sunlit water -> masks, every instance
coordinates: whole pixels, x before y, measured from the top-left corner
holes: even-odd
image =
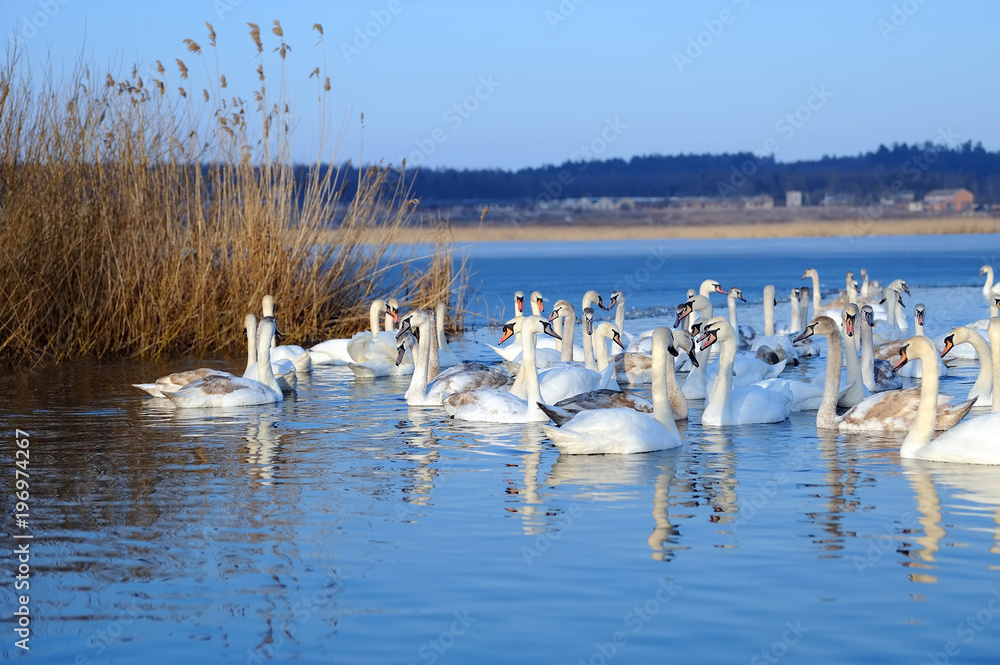
[[[450,422],[440,410],[411,409],[401,400],[405,380],[356,381],[346,369],[318,368],[279,406],[207,413],[166,410],[128,385],[200,363],[175,361],[161,364],[68,362],[0,379],[0,410],[4,423],[3,537],[7,571],[16,568],[13,484],[15,427],[30,433],[30,591],[30,655],[15,646],[13,573],[4,580],[4,657],[51,663],[297,662],[336,663],[724,663],[998,662],[1000,637],[1000,468],[904,462],[898,456],[900,436],[834,435],[816,430],[812,411],[779,424],[713,429],[700,426],[701,402],[694,402],[680,449],[627,457],[561,457],[536,425],[485,426]],[[623,288],[642,319],[626,324],[635,333],[672,320],[674,305],[706,276],[744,289],[743,321],[759,326],[761,287],[770,281],[786,294],[807,267],[818,266],[827,292],[842,288],[844,271],[866,266],[877,279],[906,278],[914,291],[907,303],[925,302],[931,335],[986,315],[978,272],[1000,245],[994,236],[967,238],[552,244],[473,247],[477,309],[498,317],[517,288],[578,301],[586,288]],[[465,357],[491,359],[497,330],[482,326],[452,344]],[[976,371],[964,365],[942,381],[943,391],[964,398]],[[814,374],[822,359],[797,367],[792,374]]]

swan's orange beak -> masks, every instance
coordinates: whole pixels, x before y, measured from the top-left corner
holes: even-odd
[[[897,371],[908,362],[908,359],[906,351],[908,347],[908,344],[901,349],[900,354],[900,361],[893,366],[893,370]]]
[[[674,328],[678,328],[684,318],[690,315],[693,311],[693,307],[691,302],[688,302],[678,308],[678,312],[677,317],[675,321]]]
[[[558,310],[559,309],[553,309],[548,319],[550,322],[554,320],[559,317]]]
[[[704,332],[699,339],[701,342],[700,350],[704,350],[706,349],[717,341],[717,332],[714,330]]]
[[[848,336],[853,337],[855,328],[855,316],[848,316],[845,320],[845,330]]]
[[[915,312],[915,316],[919,325],[923,326],[924,325],[925,317],[925,312],[921,310],[922,311]]]
[[[497,344],[501,344],[511,337],[514,333],[512,325],[508,324],[503,327],[503,335]]]
[[[716,284],[716,288],[715,291],[724,295],[728,295],[728,294],[721,286],[721,285]]]
[[[613,334],[612,338],[613,342],[617,344],[618,346],[624,350],[625,348],[620,338],[619,334],[616,330]]]
[[[523,314],[523,297],[517,297],[516,300],[516,305],[517,313],[519,314]]]
[[[955,346],[954,344],[953,335],[948,335],[945,339],[943,349],[940,355],[942,358]]]
[[[542,312],[544,311],[543,300],[539,297],[536,301],[539,308],[539,311]]]

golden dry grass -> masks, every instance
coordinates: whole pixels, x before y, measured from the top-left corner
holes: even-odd
[[[986,217],[953,217],[949,218],[906,219],[881,220],[869,223],[858,219],[707,225],[619,225],[608,223],[577,225],[482,225],[456,226],[452,227],[452,238],[457,242],[532,241],[574,241],[679,238],[701,239],[732,238],[843,237],[911,235],[966,234],[1000,233],[1000,218]],[[401,242],[418,243],[426,242],[426,230],[404,228],[399,236]]]
[[[394,246],[414,209],[406,179],[390,168],[371,167],[361,173],[352,197],[345,197],[342,173],[322,166],[332,151],[323,139],[306,178],[296,181],[291,161],[292,134],[287,125],[283,61],[287,47],[277,22],[272,30],[281,44],[262,46],[259,28],[250,23],[250,36],[256,46],[260,88],[241,95],[229,91],[224,74],[211,69],[200,45],[188,39],[188,50],[204,62],[211,83],[205,89],[192,90],[186,63],[176,60],[181,86],[172,94],[162,63],[147,81],[133,68],[131,75],[94,74],[84,62],[62,81],[49,70],[35,71],[10,51],[0,74],[0,232],[0,359],[10,364],[81,357],[156,357],[164,354],[237,355],[243,346],[242,321],[247,312],[259,312],[262,295],[273,294],[286,343],[306,344],[366,327],[368,300],[397,293],[406,277],[409,306],[425,306],[450,297],[461,276],[452,264],[447,240],[442,237],[431,270],[408,269]],[[329,80],[315,71],[321,118],[329,118]],[[271,66],[280,67],[276,83],[268,78]],[[215,49],[214,31],[208,25],[210,49]]]

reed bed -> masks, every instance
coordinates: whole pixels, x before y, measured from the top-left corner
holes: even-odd
[[[315,163],[294,169],[288,102],[284,97],[286,44],[280,24],[275,21],[269,35],[249,23],[251,55],[255,46],[259,87],[248,94],[233,92],[197,42],[186,40],[190,57],[205,62],[206,86],[196,86],[181,58],[170,71],[158,60],[153,75],[96,73],[82,61],[66,79],[57,80],[51,69],[36,70],[11,51],[0,73],[0,283],[5,302],[0,310],[0,360],[15,366],[44,359],[238,355],[245,344],[241,334],[243,316],[258,311],[263,294],[274,294],[278,320],[287,342],[305,345],[328,337],[347,335],[367,326],[368,301],[406,291],[407,306],[430,306],[463,288],[464,271],[452,264],[450,239],[439,235],[433,257],[422,262],[402,253],[398,242],[415,209],[405,172],[386,166],[363,168],[350,183],[335,163],[335,150],[322,127]],[[330,118],[330,84],[319,66],[314,72],[321,118]],[[209,49],[216,49],[214,29],[207,23]]]

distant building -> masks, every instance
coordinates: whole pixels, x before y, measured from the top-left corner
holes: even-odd
[[[786,193],[786,207],[802,207],[803,198],[802,191],[796,190],[788,190]]]
[[[955,212],[969,210],[973,209],[974,201],[974,196],[971,191],[962,188],[960,189],[938,189],[929,191],[924,197],[923,202],[924,210],[934,212]]]
[[[774,206],[774,199],[769,195],[763,194],[752,197],[748,197],[744,199],[744,209],[772,209]]]
[[[832,194],[826,194],[822,200],[821,205],[826,206],[847,206],[854,205],[855,201],[853,195],[842,193],[836,193]]]
[[[923,212],[923,201],[912,201],[906,205],[909,212]]]

